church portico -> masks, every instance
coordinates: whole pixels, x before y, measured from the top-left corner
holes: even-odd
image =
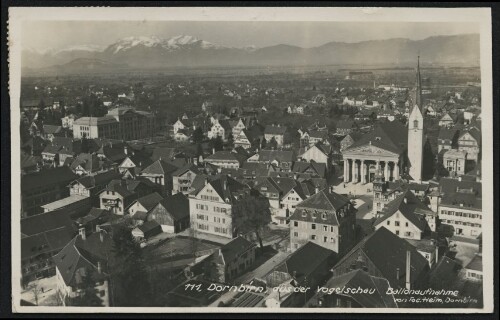
[[[399,157],[386,158],[369,156],[359,156],[350,158],[345,155],[344,158],[344,183],[359,183],[364,184],[373,182],[377,171],[381,172],[385,181],[393,181],[399,179]]]

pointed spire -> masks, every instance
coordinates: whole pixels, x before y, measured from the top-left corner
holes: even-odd
[[[420,56],[418,54],[417,61],[416,80],[416,86],[415,91],[416,89],[415,95],[415,99],[414,104],[418,106],[421,110],[422,106],[422,96],[421,98],[422,92],[421,80],[420,69],[420,65],[419,60]]]

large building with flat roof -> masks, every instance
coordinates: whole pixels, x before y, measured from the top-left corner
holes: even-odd
[[[82,117],[74,121],[73,126],[73,136],[76,138],[86,138],[91,139],[100,138],[117,139],[129,141],[151,137],[155,134],[156,126],[155,116],[151,113],[143,111],[138,111],[132,108],[126,107],[120,107],[109,110],[105,116],[101,117]]]

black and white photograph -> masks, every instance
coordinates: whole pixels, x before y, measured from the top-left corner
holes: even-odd
[[[484,8],[110,8],[23,8],[9,9],[9,57],[12,151],[12,312],[31,313],[58,312],[293,312],[409,312],[478,313],[493,312],[493,115],[491,11]]]

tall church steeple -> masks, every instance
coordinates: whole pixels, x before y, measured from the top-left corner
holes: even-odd
[[[413,106],[412,106],[408,120],[408,154],[407,152],[409,163],[409,174],[413,180],[421,182],[422,178],[423,155],[424,135],[424,127],[423,106],[419,57],[418,58],[416,76],[416,86],[414,90],[414,96],[412,99]]]
[[[421,111],[423,106],[422,103],[422,92],[421,79],[420,68],[419,59],[420,57],[418,55],[417,60],[416,80],[415,91],[415,99],[414,104],[418,106]]]

